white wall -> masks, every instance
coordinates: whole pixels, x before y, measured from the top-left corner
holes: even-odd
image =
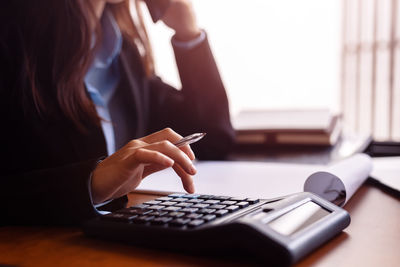
[[[193,0],[194,5],[200,26],[207,30],[212,48],[226,86],[233,113],[245,108],[275,108],[328,107],[336,110],[338,102],[340,83],[341,1],[333,0],[277,0]],[[172,35],[172,31],[167,29],[162,23],[152,24],[148,16],[146,16],[151,40],[154,48],[157,73],[166,81],[176,86],[180,87],[178,76],[169,40]]]

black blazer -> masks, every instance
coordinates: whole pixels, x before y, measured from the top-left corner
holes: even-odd
[[[2,208],[0,224],[75,224],[98,215],[92,204],[89,183],[91,174],[98,160],[106,155],[106,143],[101,127],[87,123],[87,133],[80,132],[67,120],[43,120],[34,115],[23,115],[20,107],[11,100],[17,97],[10,88],[12,79],[18,79],[18,66],[17,71],[2,69],[3,77],[0,81],[1,95],[0,103],[1,115],[7,118],[1,122],[0,140],[1,144],[0,201]],[[206,138],[193,147],[197,156],[201,159],[220,159],[227,153],[233,141],[233,130],[230,122],[227,97],[207,40],[198,46],[189,50],[174,48],[183,89],[179,91],[163,82],[159,77],[146,78],[137,49],[124,43],[120,58],[122,78],[116,92],[124,102],[123,114],[112,114],[115,132],[122,138],[117,148],[132,139],[137,138],[169,126],[182,135],[198,132],[207,132]],[[0,54],[2,61],[7,63],[7,55]]]

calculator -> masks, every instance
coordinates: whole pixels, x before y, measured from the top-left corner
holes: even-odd
[[[311,193],[303,192],[287,196],[271,199],[262,199],[224,196],[176,193],[154,199],[132,207],[122,209],[99,217],[86,222],[83,227],[84,233],[88,236],[129,243],[137,246],[176,251],[182,253],[222,257],[260,263],[267,263],[273,266],[289,266],[308,254],[339,233],[350,224],[350,216],[345,210]]]

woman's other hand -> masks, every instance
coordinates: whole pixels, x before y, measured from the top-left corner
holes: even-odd
[[[170,0],[170,5],[161,19],[167,26],[175,30],[175,36],[178,40],[183,41],[189,41],[195,38],[199,35],[201,31],[198,26],[192,4],[189,0]]]
[[[167,127],[166,129],[160,131],[142,138],[133,140],[116,152],[98,164],[92,175],[91,188],[93,200],[95,204],[103,202],[109,199],[117,198],[130,192],[137,187],[146,176],[169,167],[172,167],[181,179],[183,186],[187,192],[194,193],[194,187],[191,175],[195,174],[196,170],[192,162],[195,158],[194,154],[189,145],[178,148],[173,143],[180,140],[183,137]]]

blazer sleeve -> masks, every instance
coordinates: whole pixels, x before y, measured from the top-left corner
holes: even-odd
[[[97,135],[90,135],[79,138],[70,137],[79,144],[72,144],[61,132],[68,132],[63,128],[39,125],[40,132],[35,131],[28,122],[21,122],[21,116],[14,116],[5,120],[6,129],[0,130],[0,138],[3,150],[0,156],[0,202],[2,206],[2,213],[0,225],[78,225],[91,218],[96,217],[99,213],[93,204],[91,190],[91,175],[101,157],[101,152],[96,151],[95,147],[103,147],[96,139]],[[125,206],[126,196],[113,201],[102,208],[120,209]],[[74,151],[74,145],[82,148],[77,155]],[[34,124],[40,124],[36,120]]]
[[[27,172],[21,174],[3,175],[0,178],[0,200],[3,205],[3,216],[2,224],[21,225],[52,225],[56,224],[61,225],[75,225],[80,223],[99,214],[92,204],[90,188],[90,175],[95,166],[97,160],[93,160],[54,168],[44,169]]]
[[[232,147],[234,139],[234,132],[230,121],[229,106],[226,92],[208,42],[207,38],[194,48],[188,49],[173,46],[176,60],[182,85],[182,89],[178,90],[162,82],[160,78],[156,77],[150,80],[150,128],[152,131],[167,127],[171,127],[179,133],[183,135],[187,135],[195,132],[206,132],[207,134],[205,138],[199,142],[192,145],[197,157],[201,159],[221,159],[225,157]]]

